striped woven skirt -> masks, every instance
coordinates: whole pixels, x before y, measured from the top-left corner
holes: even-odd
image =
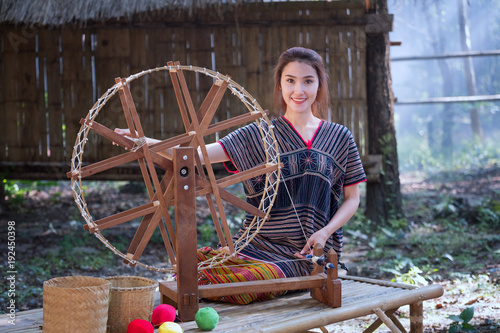
[[[223,265],[201,270],[198,274],[198,285],[205,285],[236,282],[241,282],[284,278],[285,275],[280,268],[276,265],[252,259],[243,255],[236,255],[238,256],[226,261]],[[259,301],[272,299],[285,293],[286,292],[269,292],[265,293],[245,294],[210,298],[210,300],[234,303],[235,304],[248,304],[254,301]],[[206,247],[197,250],[198,262],[209,260],[219,254],[221,251]]]

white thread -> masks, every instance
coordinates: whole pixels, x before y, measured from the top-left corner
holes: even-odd
[[[132,152],[136,152],[145,145],[147,144],[146,137],[142,136],[144,137],[136,138],[132,138],[133,142],[134,140],[134,145],[131,149]]]

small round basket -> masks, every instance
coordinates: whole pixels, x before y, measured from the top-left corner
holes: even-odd
[[[111,283],[105,279],[92,277],[80,276],[69,276],[67,277],[57,277],[44,282],[43,289],[43,332],[54,333],[62,332],[83,333],[102,333],[106,332],[110,291]]]
[[[129,323],[135,319],[142,319],[147,321],[151,321],[151,317],[154,305],[154,295],[159,282],[153,280],[141,277],[129,276],[119,276],[117,277],[108,277],[105,279],[111,282],[111,292],[108,316],[108,332],[113,333],[126,333]]]

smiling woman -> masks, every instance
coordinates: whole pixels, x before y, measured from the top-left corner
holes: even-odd
[[[275,96],[280,115],[269,124],[273,131],[282,165],[276,194],[268,216],[255,233],[254,215],[248,213],[242,227],[233,238],[235,248],[239,248],[240,242],[245,242],[245,247],[235,253],[221,266],[202,266],[197,281],[202,284],[215,284],[231,282],[307,276],[311,274],[313,263],[307,259],[315,245],[323,248],[326,254],[332,248],[340,258],[343,236],[342,227],[357,210],[360,199],[358,184],[366,180],[365,175],[354,139],[350,131],[344,126],[323,120],[321,116],[328,108],[328,85],[323,60],[318,53],[310,49],[295,47],[282,53],[275,69]],[[200,159],[222,161],[232,170],[245,173],[266,163],[267,153],[262,140],[261,130],[257,123],[251,123],[230,133],[215,143],[207,145]],[[267,182],[259,176],[243,180],[247,203],[255,207],[260,207]],[[223,296],[218,300],[244,304],[257,300],[272,298],[281,293],[273,292],[232,297]],[[227,252],[227,247],[223,244],[220,249],[205,248],[198,251],[198,262],[206,262]],[[161,150],[157,152],[168,159],[172,159],[172,148]],[[157,140],[147,138],[144,144],[157,146]],[[130,135],[129,131],[115,130],[119,135]],[[251,240],[245,240],[248,233],[253,232]]]

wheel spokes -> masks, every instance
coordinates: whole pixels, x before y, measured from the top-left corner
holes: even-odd
[[[71,179],[76,202],[87,224],[85,228],[94,233],[105,245],[123,258],[125,262],[132,266],[138,265],[157,270],[168,270],[145,265],[139,261],[146,247],[158,226],[172,266],[178,264],[176,235],[177,229],[169,215],[168,208],[174,204],[178,196],[174,190],[174,162],[162,152],[175,147],[191,147],[199,150],[206,166],[201,163],[199,154],[195,154],[194,187],[194,196],[205,195],[219,240],[222,246],[227,248],[227,253],[236,253],[223,206],[223,201],[245,210],[259,221],[265,221],[269,213],[269,205],[261,205],[257,208],[227,191],[226,187],[267,173],[266,183],[270,173],[279,172],[279,163],[269,163],[220,179],[216,179],[203,137],[257,120],[259,127],[271,125],[264,111],[244,89],[228,77],[202,68],[169,64],[169,66],[141,72],[125,79],[116,78],[116,84],[99,99],[82,122],[82,128],[78,134],[72,161],[72,170],[68,175]],[[169,138],[148,147],[128,83],[146,74],[162,70],[169,70],[186,133]],[[95,221],[90,216],[83,197],[81,179],[134,161],[138,162],[147,190],[150,202],[111,216]],[[89,130],[119,145],[129,151],[82,168],[81,158]],[[127,124],[131,134],[129,138],[118,134],[94,120],[101,109],[116,92],[118,92]],[[141,217],[141,221],[125,254],[113,247],[100,232]],[[185,70],[204,74],[215,80],[196,113],[183,72]],[[239,98],[250,112],[215,123],[211,123],[228,87]],[[161,168],[165,172],[160,183],[155,167]],[[269,162],[269,155],[266,147],[266,155]],[[180,198],[186,193],[179,192]],[[273,140],[265,140],[265,145]],[[261,135],[269,133],[264,130]]]
[[[216,80],[213,85],[198,114],[195,113],[194,107],[185,78],[181,70],[171,70],[170,73],[178,103],[182,114],[188,112],[192,122],[188,126],[187,114],[183,116],[184,124],[188,132],[194,131],[194,138],[190,146],[194,148],[199,147],[203,156],[211,187],[211,192],[213,193],[218,209],[218,215],[212,215],[213,220],[220,242],[223,247],[229,247],[230,252],[234,252],[234,247],[226,216],[223,207],[215,176],[207,151],[204,141],[205,133],[218,106],[227,87],[227,82]],[[212,213],[216,211],[211,196],[207,194],[206,199]],[[204,173],[198,157],[196,160],[199,174]],[[223,231],[220,229],[219,218],[222,225]],[[174,64],[170,62],[169,65]],[[202,120],[200,125],[200,118]]]

